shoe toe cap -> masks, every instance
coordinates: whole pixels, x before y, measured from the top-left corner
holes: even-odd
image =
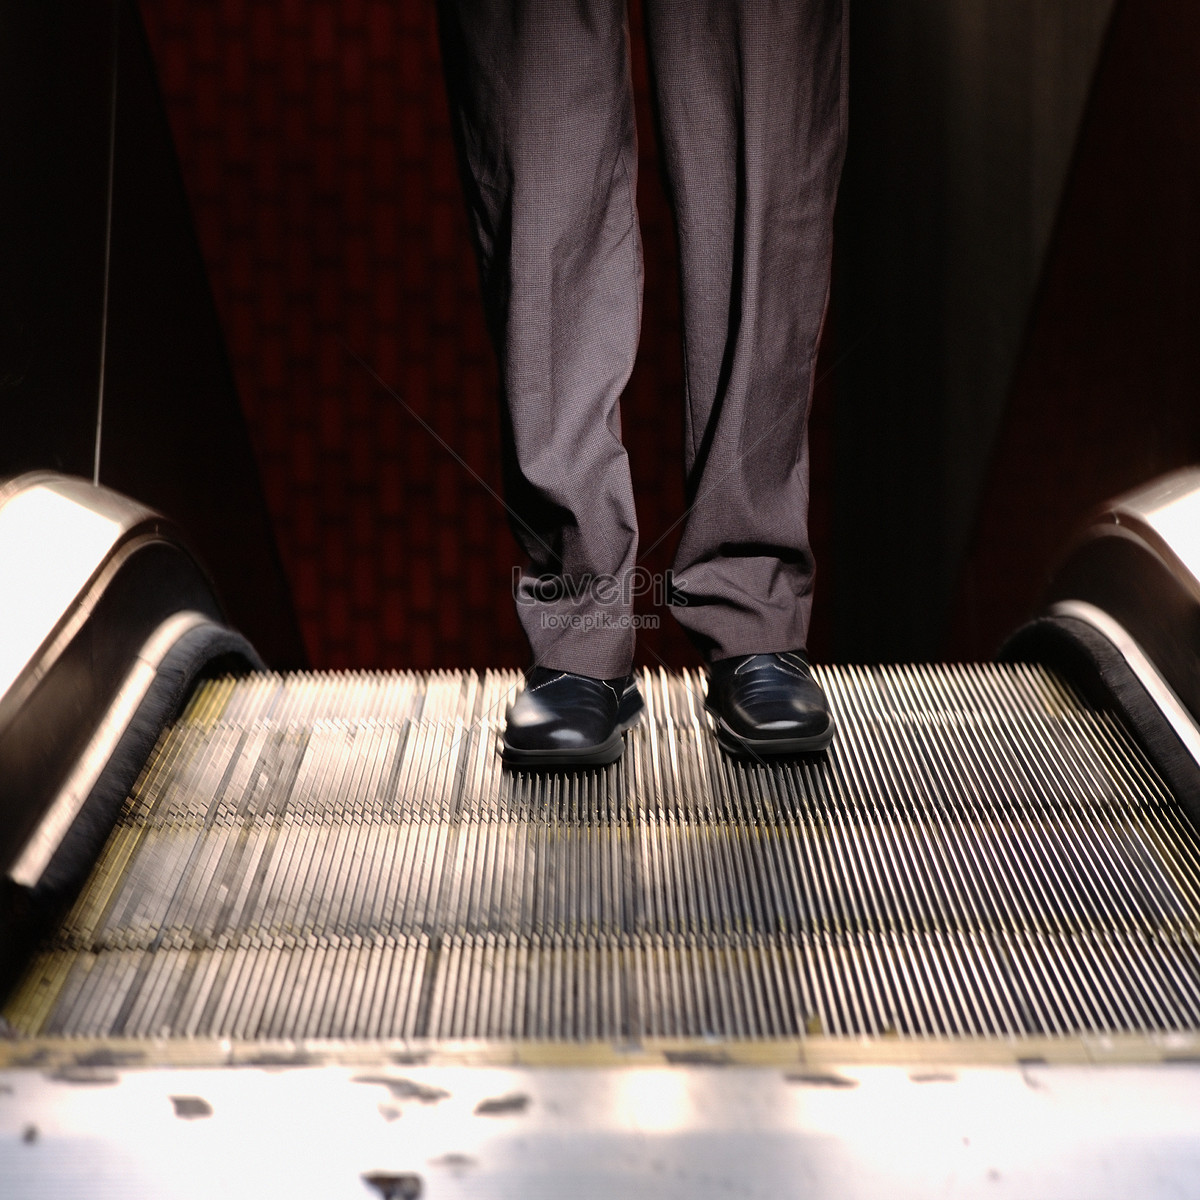
[[[510,748],[525,751],[580,751],[604,741],[604,736],[596,736],[600,732],[561,722],[549,722],[527,725],[517,724],[509,721],[503,738]]]
[[[824,694],[809,672],[806,662],[796,665],[781,655],[762,655],[742,664],[738,670],[722,672],[710,689],[710,706],[735,736],[749,740],[788,741],[818,737],[830,728],[831,718]]]
[[[766,711],[745,710],[739,707],[726,714],[726,721],[736,732],[746,737],[759,738],[786,739],[811,736],[822,732],[829,726],[829,713],[821,708],[773,705]]]
[[[618,695],[606,682],[562,673],[549,679],[534,689],[526,689],[508,709],[504,743],[509,750],[546,756],[578,754],[607,744],[613,733],[617,719]]]

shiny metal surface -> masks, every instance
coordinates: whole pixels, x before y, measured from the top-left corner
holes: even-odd
[[[647,719],[629,735],[624,759],[610,768],[546,776],[501,771],[496,746],[513,672],[264,676],[206,684],[148,765],[83,896],[11,999],[4,1015],[19,1034],[43,1036],[638,1042],[642,1040],[1064,1035],[1200,1030],[1200,839],[1117,720],[1080,702],[1054,675],[1033,666],[948,666],[821,669],[841,730],[829,755],[768,766],[734,763],[719,751],[706,724],[698,676],[644,673]]]
[[[0,696],[5,698],[85,590],[87,585],[131,529],[153,516],[146,509],[79,481],[38,473],[0,485],[0,608],[7,632],[0,644]]]
[[[1058,566],[1043,598],[1047,607],[1063,602],[1082,602],[1101,612],[1109,623],[1115,622],[1162,677],[1189,716],[1192,725],[1200,731],[1200,468],[1188,468],[1163,477],[1103,505]]]
[[[669,1066],[592,1069],[439,1068],[385,1062],[370,1068],[243,1067],[236,1070],[141,1070],[92,1063],[53,1070],[0,1070],[0,1197],[114,1195],[130,1200],[196,1197],[378,1200],[419,1195],[424,1200],[494,1197],[665,1200],[807,1197],[816,1200],[918,1200],[981,1197],[1050,1200],[1163,1200],[1194,1195],[1200,1172],[1200,1068],[1193,1061],[1164,1068],[1025,1065],[996,1068],[833,1065],[825,1069]]]
[[[1104,509],[1098,519],[1137,533],[1161,555],[1172,560],[1176,574],[1200,603],[1200,468],[1193,467],[1174,472],[1113,500]]]
[[[60,803],[98,765],[93,761],[114,719],[113,708],[140,664],[157,652],[155,639],[186,611],[219,623],[221,611],[206,576],[187,551],[178,533],[159,515],[123,497],[80,480],[37,471],[0,484],[0,688],[0,870],[6,874],[23,855],[19,886],[30,886],[63,833],[62,822],[77,813],[82,796]],[[53,830],[39,830],[48,814],[57,809]]]

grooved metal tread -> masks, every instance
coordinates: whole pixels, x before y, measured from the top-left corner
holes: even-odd
[[[643,672],[647,717],[627,735],[624,759],[610,768],[542,775],[502,770],[496,750],[506,703],[521,679],[514,671],[266,676],[207,683],[161,740],[73,911],[28,971],[4,1014],[22,1034],[139,1037],[494,1039],[787,1038],[807,1034],[1009,1035],[1200,1029],[1200,840],[1194,827],[1114,716],[1088,707],[1057,677],[1032,665],[927,665],[818,668],[840,726],[831,752],[769,765],[731,761],[717,746],[704,713],[701,675]]]

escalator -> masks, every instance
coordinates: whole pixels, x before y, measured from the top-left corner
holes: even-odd
[[[375,1063],[381,1070],[473,1062],[609,1066],[614,1056],[697,1072],[733,1065],[1099,1062],[1190,1063],[1200,1048],[1200,769],[1197,764],[1200,472],[1184,472],[1109,505],[1066,557],[1040,618],[1016,634],[997,663],[819,667],[840,731],[828,753],[769,763],[732,759],[717,747],[703,709],[704,677],[692,672],[643,671],[647,714],[612,767],[535,774],[501,768],[497,740],[520,675],[504,671],[271,674],[229,629],[181,537],[152,513],[86,485],[41,474],[13,482],[0,497],[0,548],[20,506],[90,531],[61,611],[44,614],[0,704],[9,990],[0,1065],[89,1071],[123,1064]],[[34,563],[46,531],[12,540]],[[108,654],[104,679],[79,682],[100,653]],[[843,1075],[804,1068],[795,1078],[837,1082]],[[22,594],[54,589],[28,579]]]

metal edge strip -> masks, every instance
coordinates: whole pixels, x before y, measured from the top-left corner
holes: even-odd
[[[930,1036],[844,1037],[837,1036],[716,1042],[653,1038],[632,1043],[413,1039],[395,1040],[175,1038],[11,1037],[0,1039],[0,1070],[27,1069],[50,1071],[65,1065],[126,1069],[169,1067],[290,1069],[378,1065],[401,1071],[414,1067],[644,1068],[655,1067],[719,1069],[729,1067],[816,1069],[855,1065],[1024,1067],[1031,1065],[1091,1065],[1095,1066],[1195,1064],[1200,1061],[1200,1032],[1104,1035],[961,1037]]]

